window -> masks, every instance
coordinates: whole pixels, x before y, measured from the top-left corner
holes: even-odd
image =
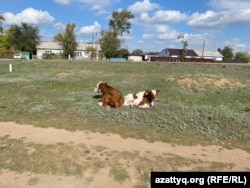
[[[75,52],[75,56],[78,57],[82,57],[82,52]]]
[[[45,54],[52,54],[52,51],[50,50],[45,50]]]

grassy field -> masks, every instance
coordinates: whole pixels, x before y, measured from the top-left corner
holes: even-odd
[[[203,64],[161,63],[126,63],[104,62],[56,61],[16,61],[0,61],[0,121],[11,121],[32,124],[37,126],[63,128],[69,130],[86,130],[118,133],[125,137],[132,137],[154,141],[173,142],[190,145],[198,143],[205,144],[214,141],[233,141],[232,144],[238,144],[250,150],[249,144],[250,136],[250,66],[230,65]],[[97,104],[99,96],[92,91],[99,80],[106,82],[110,85],[119,89],[124,95],[147,89],[160,89],[160,93],[154,107],[150,109],[140,109],[136,107],[122,107],[118,109],[102,109]],[[13,72],[9,72],[9,63],[13,65]]]
[[[246,65],[206,64],[160,63],[153,62],[149,63],[127,63],[105,62],[55,61],[11,61],[0,61],[0,121],[14,121],[18,123],[25,123],[43,127],[53,127],[71,130],[86,130],[118,133],[123,137],[131,137],[154,141],[172,142],[190,145],[195,144],[208,144],[212,142],[230,143],[243,147],[249,151],[250,129],[250,66]],[[97,105],[98,95],[92,91],[99,80],[106,82],[110,85],[119,89],[124,95],[147,89],[160,89],[160,93],[154,107],[150,109],[140,109],[136,107],[122,107],[118,109],[104,109]],[[9,63],[13,65],[13,72],[9,72]]]
[[[116,133],[125,138],[131,137],[137,139],[143,139],[150,142],[160,141],[176,145],[192,146],[197,145],[220,145],[226,148],[240,148],[250,153],[250,65],[173,63],[142,62],[138,63],[130,62],[123,63],[111,62],[49,61],[0,60],[0,121],[5,122],[9,121],[21,124],[28,124],[40,127],[52,127],[72,131],[76,130],[106,133]],[[131,169],[137,173],[139,182],[133,187],[148,187],[149,178],[149,172],[153,170],[163,170],[168,169],[177,170],[181,167],[191,165],[193,171],[217,171],[233,168],[233,164],[227,163],[210,162],[190,159],[167,153],[153,159],[142,156],[137,152],[109,150],[103,146],[79,145],[73,145],[66,143],[59,143],[55,145],[46,145],[35,143],[28,143],[23,139],[17,139],[6,136],[0,138],[0,167],[12,171],[25,172],[29,171],[38,174],[50,174],[78,176],[82,177],[84,173],[89,170],[94,174],[105,168],[109,168],[109,175],[116,181],[121,183],[133,176],[129,173]],[[98,105],[99,95],[94,92],[94,88],[100,80],[120,90],[124,95],[148,89],[160,89],[160,93],[154,107],[147,109],[141,109],[137,107],[122,107],[117,109],[103,108]],[[40,181],[38,175],[29,178],[28,185],[35,185]],[[13,65],[13,72],[9,72],[9,64]],[[93,181],[93,176],[85,178],[89,181]]]

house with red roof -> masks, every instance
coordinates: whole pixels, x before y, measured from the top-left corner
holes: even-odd
[[[167,48],[163,50],[158,54],[158,57],[165,57],[176,58],[180,58],[183,51],[182,49],[177,49]],[[194,50],[192,50],[188,49],[186,54],[185,58],[193,58],[197,57],[197,55]]]

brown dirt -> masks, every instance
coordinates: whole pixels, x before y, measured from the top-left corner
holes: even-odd
[[[108,75],[100,71],[95,71],[95,72],[87,70],[78,70],[80,71],[75,71],[61,72],[56,75],[56,77],[61,78],[65,78],[77,75],[79,76],[80,75],[94,75],[103,74]]]
[[[11,122],[0,122],[0,137],[8,135],[12,138],[17,138],[15,139],[24,138],[25,143],[50,144],[64,143],[83,144],[90,146],[102,146],[113,151],[121,152],[126,151],[133,152],[139,152],[139,156],[145,156],[153,158],[155,156],[161,156],[166,154],[183,157],[189,160],[198,160],[208,162],[215,162],[229,164],[233,164],[230,170],[233,171],[248,171],[250,168],[250,154],[243,150],[237,148],[230,150],[215,145],[207,146],[187,146],[175,145],[159,142],[149,143],[144,140],[138,140],[130,138],[126,139],[121,138],[119,135],[113,134],[104,134],[79,131],[71,132],[63,129],[47,128],[41,128],[28,125],[21,125]],[[62,188],[99,187],[97,188],[116,187],[125,188],[132,187],[138,183],[136,178],[133,179],[133,174],[130,179],[125,181],[121,184],[109,176],[109,169],[101,168],[91,181],[88,181],[88,179],[83,177],[67,176],[61,176],[49,174],[35,174],[31,172],[17,173],[16,172],[0,168],[0,188],[16,188],[14,187],[22,188],[28,187],[37,188],[44,188],[49,187],[58,188]],[[177,170],[192,171],[192,166],[188,167],[186,166]],[[30,184],[28,183],[34,179],[35,184]]]
[[[189,89],[194,89],[200,91],[205,91],[209,90],[210,87],[213,87],[221,89],[226,89],[235,90],[239,89],[244,88],[247,86],[237,81],[229,80],[225,78],[221,78],[215,75],[212,75],[202,74],[200,75],[184,75],[180,77],[175,77],[167,78],[167,80],[174,81],[176,81],[182,86]]]

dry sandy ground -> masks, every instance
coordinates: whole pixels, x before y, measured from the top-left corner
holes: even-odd
[[[234,149],[230,150],[214,145],[203,147],[205,146],[173,146],[172,144],[157,142],[153,143],[149,143],[143,140],[138,140],[130,138],[125,140],[118,135],[112,134],[104,134],[78,131],[72,132],[60,129],[35,127],[30,125],[21,125],[11,122],[0,122],[0,137],[8,135],[12,138],[16,138],[16,139],[25,137],[25,142],[31,142],[41,144],[71,143],[80,144],[82,143],[87,145],[96,146],[103,146],[115,151],[139,151],[140,155],[161,155],[164,153],[172,154],[191,159],[213,162],[229,163],[234,164],[232,171],[246,171],[250,169],[250,154],[243,150],[239,149]],[[117,182],[110,176],[106,169],[101,169],[96,175],[92,182],[87,182],[85,178],[70,176],[57,176],[49,174],[48,175],[42,174],[34,174],[30,172],[26,172],[21,174],[13,171],[2,169],[0,167],[0,188],[23,188],[27,187],[38,188],[69,188],[96,187],[100,188],[113,187],[128,188],[136,185],[137,180],[132,178],[128,181],[126,181],[121,184]],[[28,185],[27,182],[33,177],[37,178],[40,180],[33,185]],[[192,168],[185,167],[183,170],[192,170]]]

